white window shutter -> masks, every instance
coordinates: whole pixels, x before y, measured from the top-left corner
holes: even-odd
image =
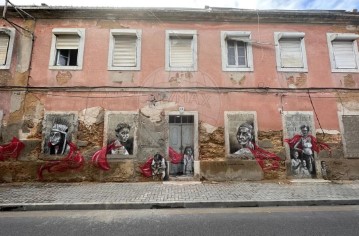
[[[192,44],[193,38],[177,38],[171,37],[170,40],[170,66],[173,67],[193,67],[194,65],[193,51]]]
[[[281,67],[286,68],[304,68],[303,59],[301,44],[301,39],[299,38],[297,39],[282,39],[279,41],[280,47],[280,51]]]
[[[6,34],[0,34],[0,65],[5,65],[6,63],[7,54],[8,48],[10,37]]]
[[[335,64],[336,68],[341,69],[353,68],[357,68],[355,55],[353,47],[353,41],[332,41],[333,52],[334,56]]]
[[[80,36],[76,35],[69,35],[66,34],[62,35],[57,35],[56,38],[56,49],[77,49],[79,48],[80,40]]]
[[[113,66],[117,66],[132,67],[136,66],[136,61],[137,41],[137,37],[135,36],[123,36],[119,35],[114,37],[113,62]]]

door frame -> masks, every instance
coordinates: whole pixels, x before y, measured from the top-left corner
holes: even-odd
[[[193,115],[194,119],[193,127],[194,131],[193,145],[194,155],[194,178],[198,178],[200,174],[199,155],[199,151],[198,138],[199,134],[198,133],[198,112],[196,111],[186,111],[182,112],[176,111],[166,111],[165,114],[166,119],[167,123],[167,134],[166,145],[166,149],[167,151],[169,147],[169,131],[170,133],[169,124],[169,116],[174,115]],[[167,158],[168,156],[168,151],[167,152]]]

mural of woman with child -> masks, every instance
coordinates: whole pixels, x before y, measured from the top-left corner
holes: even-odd
[[[326,144],[317,141],[317,140],[314,136],[309,134],[310,130],[309,126],[305,124],[300,126],[301,134],[296,134],[290,139],[285,139],[284,141],[289,144],[291,155],[291,167],[292,175],[299,178],[310,178],[316,176],[316,170],[314,152],[319,153],[320,150],[329,150],[330,152],[330,147]]]

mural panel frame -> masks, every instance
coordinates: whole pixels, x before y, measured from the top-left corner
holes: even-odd
[[[349,111],[343,108],[342,107],[343,111],[338,111],[339,126],[342,140],[343,149],[344,153],[344,157],[350,159],[359,159],[359,153],[357,154],[350,154],[349,150],[348,152],[347,141],[344,135],[344,127],[343,116],[347,115],[348,116],[358,116],[359,118],[359,111]]]
[[[235,147],[239,146],[237,139],[237,132],[239,127],[244,123],[252,123],[254,136],[253,138],[255,143],[258,143],[258,131],[257,112],[255,111],[225,111],[224,113],[225,131],[225,147],[226,157],[235,158],[238,156],[232,152],[231,154],[231,150],[236,149]],[[241,119],[235,119],[236,116],[241,116],[254,117],[251,119],[247,118]],[[234,121],[231,120],[234,119]]]
[[[120,134],[121,130],[128,128],[123,125],[125,124],[129,125],[128,134],[128,140],[124,143],[124,149],[123,147],[121,151],[119,148],[113,149],[111,148],[110,152],[108,152],[107,157],[109,159],[133,159],[137,157],[138,151],[138,145],[137,141],[138,135],[138,129],[139,111],[110,111],[106,110],[104,116],[104,127],[103,142],[103,146],[112,145],[117,139],[116,134]],[[125,143],[129,143],[127,145]]]
[[[314,116],[314,111],[284,111],[282,114],[283,138],[283,142],[285,147],[286,155],[286,159],[290,164],[290,175],[296,178],[322,178],[321,168],[321,164],[317,154],[314,150],[314,145],[316,145],[316,141],[314,141],[313,137],[316,138],[316,132]],[[295,118],[291,120],[287,118],[291,116]]]
[[[77,140],[78,122],[78,111],[69,111],[65,112],[61,111],[46,111],[44,115],[44,119],[42,123],[43,126],[42,131],[41,154],[40,157],[48,159],[61,159],[65,157],[68,151],[69,147],[62,148],[64,152],[60,151],[52,153],[50,146],[50,134],[54,132],[51,131],[56,130],[61,132],[59,133],[66,133],[65,137],[68,142],[71,142],[76,144]],[[66,127],[69,128],[65,131]]]

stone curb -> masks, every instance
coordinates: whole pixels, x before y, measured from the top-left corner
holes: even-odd
[[[345,205],[359,205],[359,199],[324,199],[320,200],[296,200],[254,201],[250,200],[246,201],[237,201],[200,202],[180,202],[172,201],[174,202],[150,203],[152,202],[146,203],[75,203],[71,204],[63,203],[36,203],[14,204],[0,204],[0,211],[36,211],[59,210],[105,210],[128,209],[160,209],[183,208],[225,208],[248,207],[264,207],[287,206],[322,206]]]

